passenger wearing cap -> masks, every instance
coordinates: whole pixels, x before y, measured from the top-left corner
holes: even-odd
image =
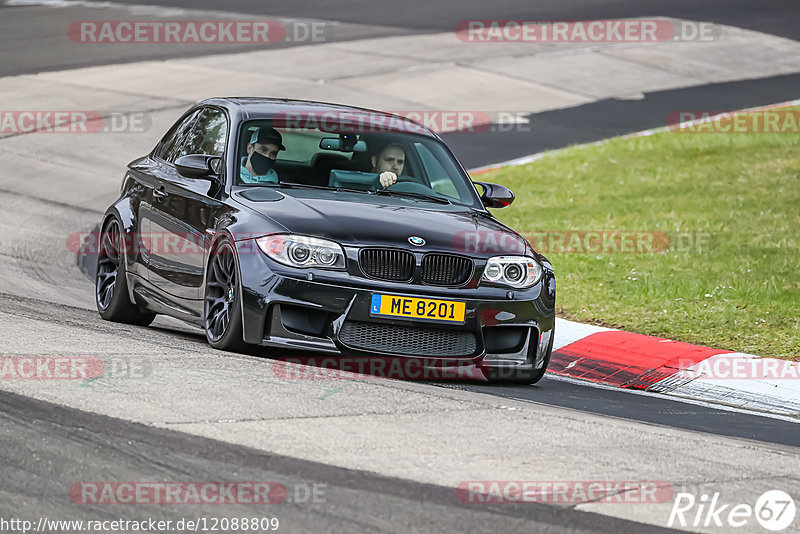
[[[247,155],[243,157],[240,172],[241,180],[246,183],[279,183],[278,173],[274,170],[274,163],[280,150],[285,150],[282,141],[282,135],[272,127],[263,127],[253,133],[247,146]]]

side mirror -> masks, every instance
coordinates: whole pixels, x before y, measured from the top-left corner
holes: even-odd
[[[182,176],[194,179],[205,179],[214,180],[218,177],[222,162],[222,157],[200,154],[191,154],[177,158],[174,163],[177,171]]]
[[[498,184],[482,182],[474,182],[475,185],[479,185],[482,187],[483,191],[480,198],[484,206],[488,208],[504,208],[509,206],[514,201],[515,197],[514,193],[508,188]]]

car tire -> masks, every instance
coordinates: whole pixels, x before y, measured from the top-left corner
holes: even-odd
[[[554,330],[552,330],[544,361],[541,369],[525,370],[515,370],[512,368],[492,369],[490,368],[486,376],[489,381],[496,384],[521,385],[534,385],[542,379],[548,368],[553,348],[554,338]]]
[[[234,352],[247,352],[249,345],[244,342],[243,335],[239,274],[238,265],[232,243],[227,237],[222,237],[217,243],[210,257],[206,275],[203,311],[203,326],[209,344],[215,349]]]
[[[132,302],[128,292],[122,229],[121,222],[114,216],[105,225],[100,235],[95,282],[96,305],[99,315],[105,320],[122,323],[143,326],[149,325],[155,319],[156,313],[144,311],[136,304]]]

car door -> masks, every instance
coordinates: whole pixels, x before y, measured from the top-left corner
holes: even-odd
[[[172,154],[182,146],[199,112],[198,110],[192,110],[180,118],[167,132],[149,156],[130,163],[125,183],[131,188],[129,193],[133,201],[131,206],[136,212],[135,244],[131,248],[131,252],[135,253],[128,271],[145,279],[149,279],[148,268],[152,245],[150,237],[151,220],[153,209],[153,190],[160,186],[159,176],[166,171],[165,164]],[[126,181],[133,179],[133,183]]]
[[[206,233],[214,211],[222,203],[208,195],[215,185],[210,180],[188,178],[180,175],[174,165],[176,159],[187,154],[203,154],[224,157],[228,128],[228,118],[222,109],[209,106],[201,109],[179,148],[174,150],[164,164],[154,191],[149,233],[152,241],[151,254],[148,263],[148,273],[151,284],[168,294],[179,299],[192,300],[202,300],[202,289],[204,265],[206,257]],[[220,167],[221,173],[224,168],[224,162]]]

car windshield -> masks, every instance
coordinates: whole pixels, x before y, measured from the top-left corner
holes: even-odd
[[[418,202],[479,206],[480,202],[469,179],[442,143],[427,136],[405,131],[379,131],[338,133],[342,128],[324,131],[317,127],[299,127],[276,120],[257,120],[244,123],[239,133],[237,185],[261,187],[310,188],[334,191],[353,191],[385,197],[400,197]],[[388,172],[395,175],[384,176],[382,184],[381,175]],[[387,180],[397,180],[387,185]]]

